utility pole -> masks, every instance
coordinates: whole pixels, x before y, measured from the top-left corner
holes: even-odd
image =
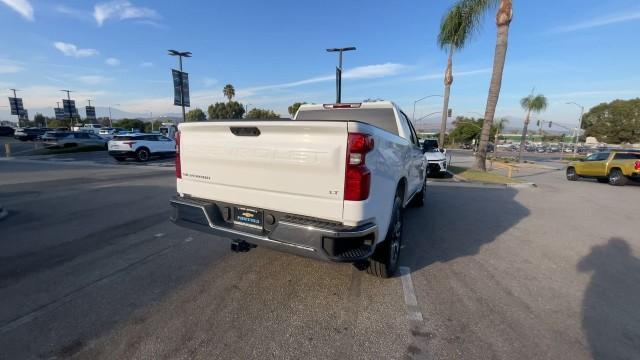
[[[108,105],[109,121],[109,125],[112,129],[113,127],[111,111],[111,107],[114,106],[120,106],[120,104],[110,104]]]
[[[334,48],[326,49],[327,52],[338,52],[339,56],[338,65],[336,69],[336,103],[341,103],[341,90],[342,68],[342,64],[343,52],[348,51],[352,51],[356,50],[356,47],[347,47],[343,48]]]
[[[192,53],[190,52],[182,52],[174,50],[167,50],[169,51],[169,55],[174,56],[178,56],[179,60],[180,82],[180,92],[183,121],[184,123],[186,120],[186,114],[184,100],[184,89],[183,78],[182,57],[192,57]]]

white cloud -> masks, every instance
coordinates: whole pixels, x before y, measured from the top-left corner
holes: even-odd
[[[405,65],[393,63],[386,63],[384,64],[376,64],[357,67],[346,70],[343,74],[343,79],[356,79],[377,78],[397,75],[399,73],[408,67]],[[326,75],[324,76],[319,76],[293,82],[270,85],[253,87],[244,89],[242,91],[246,92],[245,97],[256,92],[265,90],[289,88],[305,85],[330,81],[335,80],[335,75]]]
[[[30,21],[34,21],[34,11],[32,6],[28,0],[0,0],[1,1],[8,6],[20,14],[21,16]]]
[[[142,7],[137,7],[128,1],[124,0],[117,0],[113,1],[94,5],[94,11],[93,15],[98,25],[102,26],[106,20],[112,18],[120,20],[131,19],[155,19],[159,18],[159,14],[153,9]]]
[[[64,55],[79,58],[93,56],[98,54],[98,51],[95,49],[79,49],[76,45],[68,43],[60,42],[55,42],[53,46],[64,54]]]
[[[16,73],[20,72],[24,70],[24,68],[21,63],[14,61],[0,58],[0,74],[7,74]]]
[[[99,75],[84,75],[86,76],[82,76],[78,77],[78,80],[88,85],[96,85],[105,83],[110,81],[113,79]]]
[[[89,20],[92,15],[92,14],[86,11],[76,9],[63,5],[58,5],[53,9],[57,12],[79,20]]]
[[[622,13],[610,14],[606,16],[591,19],[586,21],[564,26],[559,26],[553,29],[553,32],[564,33],[604,26],[619,23],[631,21],[636,20],[640,20],[640,11],[633,11]]]
[[[354,68],[348,70],[344,72],[343,77],[349,79],[376,78],[396,75],[408,67],[405,65],[394,63],[387,63],[383,64],[368,65]]]
[[[152,67],[155,65],[151,62],[141,62],[140,65],[140,67]]]
[[[105,64],[111,66],[117,66],[121,63],[119,59],[112,57],[110,57],[105,60]]]
[[[218,82],[218,80],[214,78],[206,77],[203,78],[203,83],[205,87],[211,87],[217,84]]]
[[[454,79],[457,77],[471,76],[474,75],[490,73],[493,70],[490,68],[484,68],[480,69],[467,71],[454,72],[453,75]],[[414,78],[414,80],[426,80],[441,79],[444,77],[444,73],[438,73],[436,74],[431,74],[419,76]]]

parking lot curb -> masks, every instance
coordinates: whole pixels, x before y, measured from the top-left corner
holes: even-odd
[[[8,212],[1,203],[0,206],[0,220],[1,220],[8,216]]]
[[[536,184],[532,182],[527,182],[523,183],[519,183],[503,184],[506,188],[514,188],[518,189],[527,188],[537,188],[537,184]],[[458,182],[471,183],[483,184],[492,185],[496,185],[492,183],[487,183],[470,181],[467,179],[461,176],[448,172],[452,177],[454,181]],[[498,184],[497,185],[501,185],[501,184]]]
[[[506,187],[511,188],[537,188],[537,184],[531,182],[528,182],[524,183],[520,183],[506,184]]]

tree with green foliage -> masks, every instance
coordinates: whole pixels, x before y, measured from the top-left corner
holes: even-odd
[[[159,130],[162,125],[162,121],[160,120],[154,120],[150,122],[145,122],[145,126],[144,131],[146,133],[150,133],[159,131]]]
[[[230,103],[231,101],[235,95],[235,89],[232,84],[228,84],[224,86],[223,91],[223,95],[227,98]]]
[[[484,19],[487,12],[488,11],[497,7],[496,19],[497,33],[496,43],[493,62],[493,68],[486,105],[484,118],[485,120],[480,138],[480,142],[474,166],[474,168],[482,171],[486,171],[486,167],[487,147],[493,127],[495,112],[500,94],[503,72],[506,59],[509,27],[513,17],[512,4],[512,0],[457,0],[456,4],[460,6],[470,26],[471,32],[477,30]]]
[[[137,130],[141,132],[144,132],[146,127],[145,126],[145,122],[139,119],[129,119],[125,118],[120,120],[114,121],[114,127],[119,127],[124,129],[128,131],[135,130]]]
[[[303,105],[307,103],[305,102],[296,102],[294,103],[288,107],[288,112],[292,118],[293,117],[294,117],[301,105]]]
[[[613,144],[636,143],[640,143],[640,98],[628,100],[615,100],[609,103],[602,103],[592,108],[584,115],[582,124],[585,131],[585,136],[596,137],[599,141]]]
[[[527,112],[526,115],[523,127],[522,135],[519,150],[518,160],[522,163],[522,153],[524,149],[526,141],[529,122],[530,122],[530,116],[532,112],[536,113],[540,113],[546,109],[548,105],[547,100],[545,96],[541,94],[535,95],[532,94],[520,100],[521,107]]]
[[[36,113],[36,114],[34,117],[33,123],[38,127],[45,127],[47,124],[47,120],[44,115],[43,115],[40,113]]]
[[[469,144],[473,142],[473,140],[479,141],[480,136],[484,123],[484,119],[466,118],[468,117],[459,116],[452,122],[455,127],[454,130],[450,132],[449,137],[452,141],[459,142],[465,144]],[[498,132],[497,126],[493,126],[490,133],[490,136],[495,137]]]
[[[280,115],[271,110],[257,108],[253,108],[247,113],[246,118],[249,119],[279,119]]]
[[[206,115],[201,109],[197,108],[190,110],[186,115],[186,122],[205,121],[206,119]]]
[[[220,102],[213,104],[208,107],[208,113],[209,119],[240,119],[243,117],[245,110],[242,104],[238,102],[234,101],[230,101],[226,103]]]
[[[439,143],[444,145],[444,139],[446,132],[446,126],[448,114],[450,91],[453,80],[452,62],[453,54],[457,50],[462,49],[467,41],[471,36],[474,30],[474,26],[473,19],[468,12],[465,12],[460,4],[454,4],[442,20],[437,41],[440,48],[448,52],[448,58],[444,76],[444,97],[440,131],[439,136]]]

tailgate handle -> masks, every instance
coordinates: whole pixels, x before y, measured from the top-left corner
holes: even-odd
[[[234,126],[230,127],[230,129],[233,134],[237,136],[259,136],[260,134],[260,130],[256,127],[241,127]]]

